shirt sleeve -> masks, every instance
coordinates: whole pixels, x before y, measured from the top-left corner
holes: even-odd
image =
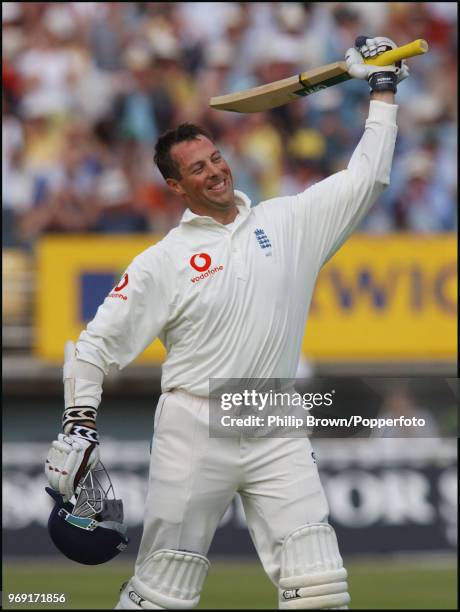
[[[340,171],[312,186],[291,200],[299,230],[303,233],[299,238],[307,244],[310,257],[313,253],[319,270],[334,254],[355,229],[389,182],[397,132],[396,117],[398,106],[372,99],[363,135],[351,158],[346,170]]]
[[[94,318],[80,335],[76,347],[78,358],[98,366],[106,375],[112,366],[122,369],[143,352],[160,333],[167,323],[173,299],[173,285],[170,279],[175,277],[172,273],[168,275],[166,257],[156,245],[142,253],[132,261],[116,288],[112,290],[98,309]]]

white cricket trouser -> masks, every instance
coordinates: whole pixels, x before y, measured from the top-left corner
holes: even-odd
[[[136,563],[136,574],[150,554],[159,549],[182,549],[206,555],[219,522],[237,491],[241,497],[250,533],[264,569],[277,587],[280,573],[281,546],[286,535],[306,523],[320,522],[328,515],[329,509],[312,454],[311,444],[307,438],[209,438],[209,401],[181,391],[172,391],[160,396],[156,413],[143,534]]]

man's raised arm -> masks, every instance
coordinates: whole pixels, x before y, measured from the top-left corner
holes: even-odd
[[[394,102],[397,84],[408,76],[408,70],[405,64],[380,67],[365,64],[363,60],[397,46],[390,39],[382,37],[371,39],[359,36],[356,42],[357,48],[348,49],[345,55],[348,70],[351,76],[368,81],[370,88],[370,105],[364,133],[353,153],[346,170],[340,171],[319,182],[297,196],[296,214],[301,216],[301,229],[305,243],[309,244],[318,269],[329,260],[359,224],[385,187],[389,184],[390,173],[397,133],[396,117],[398,107]]]

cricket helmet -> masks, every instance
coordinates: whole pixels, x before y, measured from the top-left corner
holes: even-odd
[[[48,487],[44,490],[54,499],[55,503],[48,521],[48,531],[51,539],[60,552],[70,559],[79,563],[89,565],[95,565],[105,563],[117,555],[126,548],[129,540],[126,534],[127,529],[123,522],[123,504],[121,499],[115,499],[114,489],[107,472],[100,461],[94,469],[89,471],[82,479],[76,489],[74,497],[68,502],[64,502],[63,497],[60,493]]]

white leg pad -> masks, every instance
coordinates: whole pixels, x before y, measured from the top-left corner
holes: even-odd
[[[196,553],[164,549],[154,552],[137,570],[135,575],[128,582],[121,595],[118,609],[191,609],[198,605],[202,588],[210,565],[206,557]]]
[[[339,550],[335,530],[328,523],[312,523],[296,529],[287,536],[283,544],[281,555],[281,570],[279,586],[279,609],[347,609],[350,602],[350,597],[348,593],[347,576]]]

